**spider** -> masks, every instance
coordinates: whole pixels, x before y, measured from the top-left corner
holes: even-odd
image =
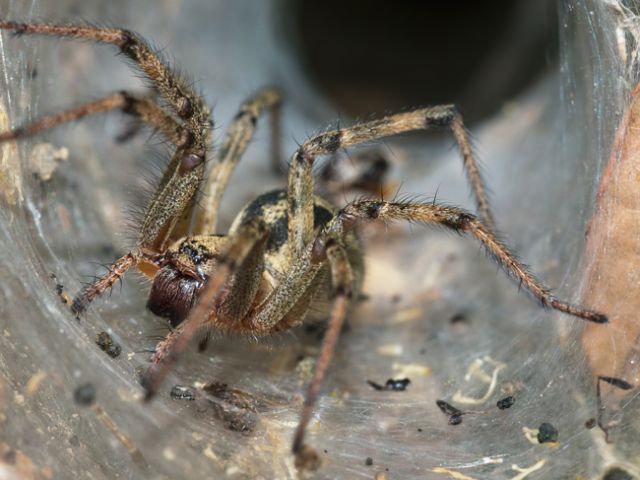
[[[290,159],[287,188],[259,195],[238,214],[227,235],[214,234],[220,201],[229,179],[253,135],[258,119],[266,112],[271,112],[276,133],[282,94],[268,87],[245,102],[232,122],[221,148],[214,157],[211,151],[212,116],[203,98],[137,34],[122,29],[80,25],[0,21],[0,27],[19,35],[34,34],[72,38],[113,45],[151,82],[155,96],[143,96],[123,91],[40,120],[0,135],[0,142],[33,136],[44,130],[97,113],[119,110],[158,130],[174,148],[174,152],[145,211],[136,242],[128,253],[112,263],[108,272],[78,293],[71,306],[72,313],[79,316],[91,302],[111,288],[133,266],[153,280],[147,306],[153,313],[168,318],[173,329],[158,343],[142,382],[147,401],[153,397],[179,357],[195,336],[201,338],[202,347],[212,331],[232,332],[253,337],[269,336],[301,325],[310,310],[322,307],[329,319],[317,363],[304,400],[300,419],[293,437],[292,450],[299,468],[318,468],[319,456],[304,443],[305,432],[349,307],[359,293],[363,275],[362,249],[357,236],[358,224],[368,221],[403,220],[441,226],[476,238],[504,270],[543,305],[594,323],[607,323],[606,315],[556,299],[497,237],[487,195],[460,112],[452,105],[418,109],[321,133],[302,143]],[[337,150],[404,132],[433,128],[447,128],[455,139],[478,206],[479,216],[460,208],[431,202],[368,200],[356,200],[339,209],[314,194],[313,166],[317,157],[334,154]],[[195,201],[201,187],[204,193],[200,202]]]

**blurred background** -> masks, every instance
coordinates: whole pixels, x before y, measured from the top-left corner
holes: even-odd
[[[561,298],[582,302],[585,231],[593,210],[598,182],[635,80],[637,24],[633,3],[612,0],[456,2],[339,2],[194,0],[86,1],[0,0],[4,19],[85,22],[126,27],[148,39],[201,90],[214,111],[216,147],[242,101],[265,84],[283,88],[283,166],[299,142],[327,128],[428,105],[456,102],[465,114],[491,190],[497,222],[508,243]],[[126,143],[116,141],[129,125],[120,114],[111,114],[65,126],[24,142],[2,146],[0,162],[0,265],[0,367],[0,472],[6,478],[66,478],[89,474],[91,478],[298,478],[289,451],[311,365],[318,351],[322,327],[312,326],[255,344],[241,339],[216,338],[205,353],[189,352],[154,403],[142,404],[137,378],[157,340],[169,331],[165,321],[145,310],[149,284],[134,273],[77,322],[60,299],[60,292],[73,294],[130,246],[136,230],[127,211],[139,205],[148,181],[167,159],[166,149],[144,131]],[[472,240],[425,228],[396,224],[387,229],[371,226],[361,232],[367,253],[365,296],[349,318],[307,438],[324,460],[314,478],[447,478],[459,473],[474,478],[634,478],[638,455],[637,396],[606,395],[605,406],[618,425],[610,431],[615,444],[605,444],[603,431],[584,427],[597,412],[594,375],[615,375],[632,361],[615,353],[620,338],[601,326],[612,371],[595,371],[581,321],[541,309],[501,273]],[[121,89],[143,91],[144,83],[108,46],[3,33],[0,39],[0,127],[4,130]],[[386,185],[404,195],[420,195],[475,209],[451,135],[440,132],[389,138],[324,163],[352,166],[362,157],[383,158]],[[263,121],[224,198],[220,227],[225,230],[241,207],[259,192],[284,185],[286,179],[269,168],[269,126]],[[453,427],[435,404],[440,398],[465,411],[482,412]],[[317,167],[320,186],[338,205],[357,192],[344,185],[323,184],[325,165]],[[537,443],[534,432],[544,421],[558,428],[558,445]],[[375,391],[366,380],[384,384],[388,378],[410,378],[406,391]],[[85,408],[73,392],[86,383],[95,387],[96,404]],[[509,410],[497,410],[496,401],[512,394],[517,402]],[[103,331],[112,342],[109,356],[95,344]]]

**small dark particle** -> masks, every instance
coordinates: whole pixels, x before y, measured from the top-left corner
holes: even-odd
[[[386,387],[370,380],[367,380],[367,383],[374,389],[379,391],[386,390]]]
[[[104,331],[97,333],[95,342],[100,348],[112,358],[117,358],[121,353],[121,346],[116,342],[114,340],[110,334]]]
[[[421,428],[417,428],[418,433],[419,432],[422,432],[424,430]]]
[[[74,395],[74,400],[78,405],[85,406],[89,406],[93,404],[95,400],[96,392],[95,387],[91,383],[87,383],[80,386],[75,390]]]
[[[195,400],[195,395],[188,387],[180,385],[176,385],[171,388],[170,394],[171,398],[177,400],[184,400],[191,401]]]
[[[558,430],[554,426],[549,423],[543,423],[539,426],[538,431],[537,438],[540,443],[557,442],[558,438]]]
[[[456,313],[458,314],[453,315],[450,320],[450,324],[455,325],[455,324],[459,324],[468,323],[468,320],[466,316],[462,313]]]
[[[613,467],[604,474],[601,480],[633,480],[632,476],[624,470],[619,467]]]
[[[213,410],[214,415],[223,422],[225,428],[232,431],[248,433],[254,430],[257,420],[257,414],[260,404],[252,395],[237,389],[231,388],[226,384],[218,382],[214,382],[205,386],[203,389],[206,394],[210,395],[209,402]],[[313,452],[317,458],[317,453]]]
[[[634,387],[631,384],[624,380],[618,378],[605,376],[599,376],[598,379],[610,384],[610,385],[614,386],[623,390],[630,390]]]
[[[515,403],[515,397],[511,396],[509,396],[504,398],[497,401],[497,408],[501,410],[507,409],[514,405]]]
[[[357,296],[359,297],[355,300],[358,302],[365,302],[370,300],[371,299],[370,295],[369,295],[365,293],[361,293]]]
[[[463,412],[455,407],[442,400],[437,400],[436,403],[439,408],[444,414],[449,415],[461,415]]]
[[[388,379],[384,386],[370,380],[367,380],[367,382],[370,386],[376,390],[380,391],[384,390],[397,391],[405,391],[407,387],[411,382],[407,377],[403,379]]]
[[[447,422],[451,425],[459,425],[462,421],[462,416],[465,412],[462,411],[442,400],[437,400],[436,403],[439,408],[444,414],[449,416],[449,421]]]
[[[74,447],[78,447],[80,444],[79,439],[77,435],[73,435],[68,440],[70,445]]]
[[[56,292],[58,296],[62,295],[62,294],[64,290],[64,285],[57,283],[55,287]]]
[[[393,379],[388,379],[385,386],[387,390],[400,391],[404,391],[410,383],[410,379],[406,378],[402,379],[395,380]]]
[[[585,426],[587,429],[591,429],[595,427],[597,423],[595,418],[591,418],[585,422]]]
[[[451,415],[448,422],[451,425],[458,425],[462,423],[462,415]]]
[[[367,466],[371,466],[373,465],[373,461],[372,457],[367,457],[365,460],[365,465]]]

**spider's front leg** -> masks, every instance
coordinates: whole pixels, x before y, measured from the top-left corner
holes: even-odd
[[[28,23],[0,21],[0,29],[10,30],[20,35],[32,34],[85,40],[114,45],[139,68],[173,112],[166,112],[154,103],[121,94],[69,111],[64,115],[49,117],[49,121],[35,125],[29,134],[89,114],[116,108],[122,108],[159,128],[175,143],[176,149],[145,212],[136,246],[127,254],[114,262],[108,273],[80,292],[73,301],[72,312],[80,314],[92,300],[106,291],[134,265],[144,270],[156,271],[167,246],[173,230],[183,213],[192,206],[192,200],[204,175],[206,154],[209,146],[212,121],[209,109],[204,101],[179,74],[170,68],[163,60],[142,38],[127,29],[103,28],[87,25]]]

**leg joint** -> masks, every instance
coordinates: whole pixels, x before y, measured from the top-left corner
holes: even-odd
[[[343,134],[342,130],[334,130],[317,136],[304,143],[301,149],[306,154],[316,155],[321,154],[331,154],[336,152],[341,147]]]
[[[461,114],[457,106],[453,105],[447,105],[440,107],[434,107],[433,109],[429,109],[425,117],[425,128],[436,127],[447,127],[457,119],[461,119]]]
[[[137,56],[136,47],[139,43],[134,33],[128,30],[119,30],[119,40],[117,41],[117,45],[124,54],[135,59]]]

